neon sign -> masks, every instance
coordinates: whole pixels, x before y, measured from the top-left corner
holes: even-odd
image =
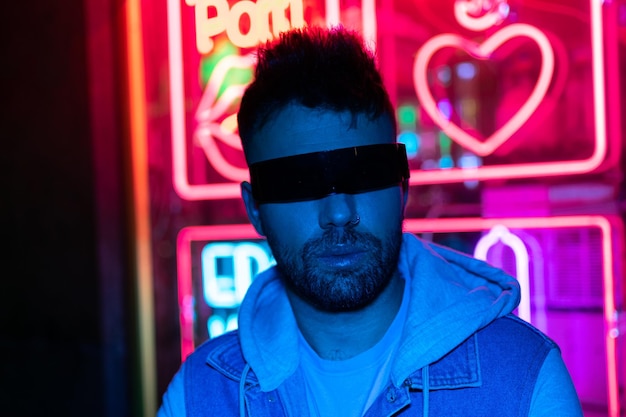
[[[206,245],[202,252],[203,294],[208,305],[214,308],[233,308],[240,304],[247,290],[251,283],[256,271],[266,270],[272,263],[267,252],[254,243],[214,243]],[[232,263],[232,268],[228,268],[229,273],[220,273],[219,260],[226,260]],[[251,266],[251,262],[257,263],[255,267]]]
[[[591,126],[583,134],[584,152],[564,157],[563,150],[568,145],[557,146],[539,159],[516,160],[529,144],[513,140],[529,129],[552,123],[562,109],[565,94],[575,81],[568,72],[570,56],[566,36],[545,27],[545,16],[526,22],[519,21],[519,13],[512,24],[512,9],[507,0],[447,0],[436,4],[418,4],[417,9],[435,7],[447,30],[442,33],[421,15],[405,15],[426,32],[419,41],[411,45],[415,53],[409,65],[392,47],[402,35],[394,30],[394,11],[385,6],[383,16],[373,0],[361,0],[360,5],[342,9],[339,0],[285,0],[239,1],[230,6],[226,0],[188,0],[184,1],[168,0],[168,40],[170,59],[170,96],[174,188],[181,197],[188,200],[204,200],[239,198],[239,181],[247,179],[247,172],[239,141],[234,113],[245,84],[234,84],[226,79],[229,72],[239,69],[251,69],[254,62],[250,52],[258,43],[275,37],[282,30],[307,24],[319,24],[321,17],[328,25],[340,23],[349,13],[360,12],[358,27],[370,44],[377,44],[379,55],[392,58],[381,61],[381,66],[398,65],[382,72],[391,74],[391,95],[397,96],[395,73],[406,74],[412,86],[412,97],[420,113],[427,116],[437,128],[451,140],[456,151],[447,154],[411,167],[410,185],[464,182],[470,185],[482,180],[572,175],[594,172],[607,163],[607,157],[619,151],[617,142],[609,144],[607,133],[607,120],[619,120],[616,114],[609,117],[605,94],[602,1],[588,0],[582,14],[591,16],[589,22],[579,22],[579,31],[589,38],[580,47],[589,49],[590,57],[583,93],[589,96],[588,100],[569,100],[587,103],[584,111],[592,116]],[[477,72],[475,63],[499,63],[507,57],[518,56],[520,44],[537,54],[536,76],[524,97],[519,97],[519,108],[507,108],[492,129],[467,128],[468,122],[451,117],[459,104],[432,88],[433,63],[445,64],[446,56],[466,55],[469,61],[458,66]],[[215,54],[218,41],[231,43],[239,51],[217,64],[200,95],[191,93],[189,64],[200,57]],[[403,132],[404,137],[419,138],[428,145],[428,134]],[[512,161],[493,162],[505,149]],[[310,23],[307,10],[324,10],[325,16],[313,16]],[[568,134],[564,132],[560,135],[552,134],[551,140],[570,141]],[[467,167],[461,162],[473,158],[480,163]],[[469,100],[469,108],[476,108],[478,102]],[[214,177],[197,174],[211,171]],[[188,46],[192,41],[195,57]]]
[[[226,331],[236,328],[237,322],[237,310],[243,298],[255,275],[268,268],[274,263],[268,250],[255,243],[245,242],[236,243],[228,242],[208,243],[201,251],[202,284],[204,300],[209,307],[216,310],[221,310],[223,314],[212,314],[209,318],[207,324],[208,334],[210,338],[218,336]]]
[[[554,86],[562,81],[554,78],[556,65],[553,45],[543,30],[529,24],[515,23],[496,30],[498,25],[503,24],[509,13],[510,9],[506,1],[457,0],[454,4],[454,18],[461,27],[473,31],[489,30],[489,35],[481,44],[454,33],[439,34],[428,40],[417,53],[413,73],[416,92],[425,111],[439,127],[461,146],[479,156],[490,156],[533,116],[537,113],[540,105],[546,105],[545,100],[550,90],[559,90]],[[520,38],[526,38],[536,45],[541,57],[541,64],[537,80],[524,104],[501,126],[485,137],[480,137],[447,118],[437,106],[427,79],[428,64],[436,52],[444,48],[453,48],[481,60],[489,59],[497,49],[506,51],[506,45]],[[590,0],[591,27],[589,32],[591,38],[594,127],[593,150],[587,157],[570,160],[558,160],[500,165],[486,165],[470,170],[452,168],[445,171],[412,170],[412,184],[445,183],[473,180],[484,180],[500,178],[522,178],[578,174],[591,172],[601,167],[607,157],[608,147],[604,85],[604,72],[602,2]],[[559,66],[567,65],[566,61],[560,61]]]
[[[454,18],[464,27],[476,31],[481,31],[500,24],[508,16],[510,9],[506,0],[456,0],[454,6]]]
[[[219,174],[228,179],[237,182],[247,178],[248,174],[247,168],[238,168],[227,161],[218,147],[218,140],[234,149],[242,150],[239,137],[236,131],[236,121],[235,114],[229,113],[230,106],[242,96],[245,85],[230,85],[218,96],[219,90],[224,84],[227,74],[234,68],[251,69],[253,64],[253,56],[249,54],[245,56],[232,55],[222,58],[212,72],[204,91],[196,112],[195,117],[198,124],[194,133],[194,138],[203,150],[207,159]]]
[[[477,259],[486,260],[489,249],[497,243],[501,242],[513,250],[515,257],[515,276],[520,284],[521,294],[521,300],[518,309],[518,316],[526,321],[531,322],[531,304],[530,285],[529,262],[529,255],[523,241],[516,235],[510,232],[506,226],[502,225],[496,225],[484,236],[479,240],[474,251],[474,255]]]
[[[546,36],[538,29],[532,26],[524,24],[515,24],[506,27],[493,34],[481,44],[477,44],[458,35],[446,34],[437,36],[429,40],[419,51],[416,57],[414,69],[414,81],[416,93],[424,109],[441,129],[460,145],[480,156],[485,156],[490,154],[512,136],[529,118],[535,111],[545,96],[553,76],[554,68],[554,54],[550,43]],[[495,50],[510,40],[519,37],[526,37],[532,39],[538,46],[541,52],[542,64],[539,77],[530,95],[526,101],[511,119],[486,138],[481,140],[457,125],[442,113],[431,93],[427,78],[429,61],[437,51],[446,47],[453,47],[467,51],[471,55],[478,58],[485,59],[491,56]]]
[[[303,5],[301,0],[259,0],[255,2],[248,0],[239,0],[230,7],[227,0],[186,0],[187,5],[195,8],[196,41],[197,51],[202,54],[209,54],[213,48],[213,37],[225,32],[232,43],[240,48],[250,48],[278,36],[280,32],[296,27],[304,27]],[[245,34],[242,30],[242,19],[246,15],[250,26]],[[210,11],[215,11],[215,16],[209,16]],[[291,21],[285,16],[288,11]]]

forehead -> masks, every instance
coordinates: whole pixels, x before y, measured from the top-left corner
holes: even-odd
[[[358,116],[355,124],[352,115],[348,112],[337,112],[323,109],[311,109],[300,105],[292,104],[281,110],[260,129],[256,131],[248,149],[247,159],[250,164],[270,159],[313,152],[325,151],[342,148],[367,145],[391,143],[395,143],[395,131],[392,120],[387,117],[380,117],[373,121],[362,115]]]

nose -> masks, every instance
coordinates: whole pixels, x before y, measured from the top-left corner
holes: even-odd
[[[354,226],[359,222],[355,220],[359,217],[355,206],[354,196],[347,194],[335,194],[325,197],[320,200],[319,219],[319,224],[322,229],[327,229],[333,227],[343,227]]]

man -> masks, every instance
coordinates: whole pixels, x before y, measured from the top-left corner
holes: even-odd
[[[394,112],[372,56],[357,35],[342,28],[327,29],[311,28],[287,32],[276,42],[259,51],[255,80],[244,93],[238,118],[239,129],[252,180],[242,184],[242,195],[251,223],[266,238],[278,265],[256,277],[239,310],[239,330],[206,342],[187,359],[167,390],[158,416],[391,416],[582,416],[579,402],[557,346],[539,331],[510,314],[519,303],[519,288],[514,278],[482,262],[402,233],[403,213],[407,198],[409,172],[404,147],[396,143]]]

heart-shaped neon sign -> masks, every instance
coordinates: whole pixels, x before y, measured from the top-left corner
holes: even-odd
[[[453,34],[442,34],[431,39],[423,45],[418,52],[414,63],[413,74],[414,86],[419,100],[424,109],[436,124],[451,138],[460,145],[480,156],[488,156],[509,139],[530,117],[545,97],[554,73],[554,55],[552,47],[547,37],[536,27],[525,24],[513,24],[498,31],[480,44],[474,42]],[[428,65],[434,53],[443,48],[450,47],[464,50],[473,57],[480,59],[488,59],[494,51],[508,41],[518,37],[527,37],[534,41],[538,46],[541,53],[542,61],[541,69],[536,83],[528,99],[510,119],[489,136],[482,140],[470,134],[446,118],[439,109],[428,85],[427,74]]]

